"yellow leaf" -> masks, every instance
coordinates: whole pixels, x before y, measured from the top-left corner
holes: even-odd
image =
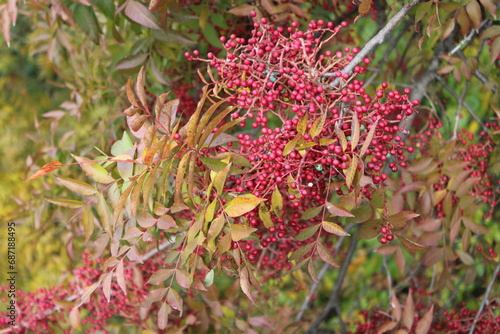
[[[98,164],[90,159],[84,157],[80,157],[72,155],[79,164],[82,169],[94,180],[99,183],[107,184],[111,183],[115,181],[115,179],[109,175],[108,171]]]
[[[261,203],[265,201],[265,199],[258,198],[252,195],[250,196],[240,196],[233,199],[231,201],[226,207],[225,210],[226,214],[232,217],[238,217],[246,213],[251,211]]]
[[[322,221],[322,226],[323,228],[326,232],[341,236],[350,236],[350,234],[344,231],[343,228],[335,223],[327,221]]]
[[[81,207],[85,205],[85,203],[81,202],[82,201],[63,199],[51,199],[45,198],[45,200],[51,203],[59,206],[68,208],[72,209],[76,209]]]
[[[241,225],[237,224],[233,224],[231,227],[231,239],[234,241],[239,241],[243,239],[248,238],[251,234],[257,230],[257,229],[253,228],[249,226]]]
[[[91,195],[96,193],[97,191],[94,187],[89,184],[85,182],[73,179],[61,177],[57,177],[57,178],[61,183],[64,186],[70,190],[79,194],[84,195]]]

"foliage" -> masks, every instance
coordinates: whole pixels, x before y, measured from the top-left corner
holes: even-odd
[[[492,0],[470,1],[385,2],[315,1],[307,3],[263,0],[244,3],[173,1],[122,1],[30,1],[24,9],[33,28],[27,48],[37,56],[44,78],[56,73],[54,84],[69,91],[69,98],[43,116],[51,120],[43,127],[38,124],[37,151],[29,161],[32,172],[25,180],[43,185],[45,204],[26,200],[20,207],[38,206],[33,219],[38,230],[47,219],[63,222],[66,251],[71,260],[83,252],[83,264],[75,261],[70,282],[55,292],[46,289],[18,295],[22,315],[17,331],[116,331],[128,324],[137,329],[203,332],[238,330],[243,332],[302,331],[314,332],[322,322],[333,319],[326,327],[348,332],[344,311],[356,305],[339,300],[367,296],[378,303],[361,305],[362,324],[349,323],[359,331],[415,333],[473,330],[473,326],[493,332],[499,328],[489,290],[498,274],[498,226],[493,225],[498,187],[499,95],[496,83],[500,47],[496,5]],[[448,327],[436,315],[435,309],[453,308],[472,294],[484,296],[482,305],[472,305],[469,323]],[[10,23],[17,20],[16,0],[0,7],[4,37],[10,43]],[[316,286],[321,282],[336,282],[326,292],[330,300],[316,298]],[[368,310],[389,303],[388,321]],[[412,295],[416,288],[425,298],[415,306]],[[398,300],[409,287],[404,307]],[[362,268],[372,261],[377,264],[373,269]],[[374,50],[389,35],[389,43]],[[454,295],[449,306],[445,301],[450,292]],[[306,298],[301,309],[292,305]],[[381,278],[366,284],[367,276]],[[366,31],[380,31],[372,39]],[[467,132],[460,124],[472,123]],[[323,278],[329,266],[337,267]],[[44,136],[44,131],[50,131],[50,142]]]

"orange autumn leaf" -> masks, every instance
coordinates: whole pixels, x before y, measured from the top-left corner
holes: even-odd
[[[39,169],[30,177],[23,182],[24,183],[45,175],[57,169],[62,166],[62,163],[58,161],[55,161],[48,163],[43,166]]]

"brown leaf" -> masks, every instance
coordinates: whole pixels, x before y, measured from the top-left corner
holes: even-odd
[[[427,334],[431,326],[433,318],[433,313],[434,305],[431,306],[431,307],[419,321],[417,325],[415,330],[415,334]]]
[[[332,215],[342,217],[354,217],[354,215],[348,210],[342,206],[340,205],[328,202],[325,205],[327,209]]]
[[[475,29],[478,29],[480,24],[482,20],[482,15],[480,6],[477,0],[473,0],[466,5],[466,11]]]
[[[406,301],[402,316],[402,322],[410,331],[411,329],[414,321],[415,315],[415,305],[413,300],[412,291],[410,288]]]
[[[359,6],[358,9],[359,14],[364,15],[368,14],[371,8],[372,0],[363,0]]]

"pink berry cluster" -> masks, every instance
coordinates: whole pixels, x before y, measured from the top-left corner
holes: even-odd
[[[296,22],[287,27],[272,27],[265,18],[255,23],[250,39],[234,36],[220,38],[228,54],[221,58],[209,53],[207,59],[201,58],[199,50],[184,54],[191,61],[202,61],[208,64],[214,93],[227,98],[228,102],[239,109],[231,115],[231,119],[241,119],[240,126],[245,128],[249,120],[252,128],[260,128],[260,133],[238,133],[237,142],[201,151],[205,156],[213,157],[221,153],[235,153],[246,158],[252,167],[244,173],[228,176],[224,191],[234,193],[250,193],[272,204],[272,193],[277,189],[283,199],[283,217],[276,216],[269,207],[274,226],[267,229],[259,214],[258,208],[236,219],[234,223],[247,223],[257,229],[258,240],[234,242],[233,248],[239,248],[246,253],[249,260],[271,270],[287,269],[287,254],[303,245],[314,241],[316,236],[304,241],[297,241],[293,238],[304,229],[321,222],[321,217],[301,218],[308,209],[324,205],[332,194],[343,196],[354,190],[354,186],[346,183],[350,167],[355,164],[354,172],[363,175],[362,194],[369,201],[374,190],[388,178],[388,174],[407,166],[405,154],[414,152],[414,148],[406,145],[402,139],[405,119],[414,113],[419,101],[409,101],[410,89],[390,90],[388,84],[384,83],[372,93],[368,93],[364,81],[355,78],[364,72],[371,59],[367,58],[350,73],[342,72],[360,50],[356,47],[332,52],[329,48],[335,47],[335,35],[348,25],[345,21],[338,26],[318,20],[309,22],[307,31],[300,31]],[[390,241],[392,233],[382,237]],[[203,170],[203,163],[198,160],[197,165]],[[270,120],[281,125],[272,127]],[[272,251],[264,250],[271,246]]]

